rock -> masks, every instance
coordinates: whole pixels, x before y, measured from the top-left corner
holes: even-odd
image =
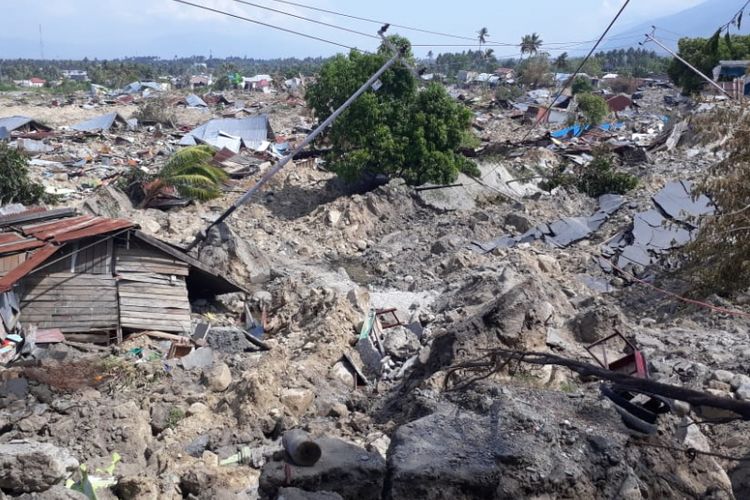
[[[150,406],[150,423],[153,435],[157,435],[166,429],[173,423],[171,415],[176,411],[174,405],[167,403],[156,403]]]
[[[450,253],[454,251],[460,247],[462,243],[462,239],[455,235],[451,234],[440,238],[433,243],[430,249],[431,253],[436,255],[440,255]]]
[[[735,391],[736,396],[740,399],[746,401],[750,401],[750,383],[744,383],[738,387]]]
[[[336,418],[345,418],[349,415],[349,411],[347,407],[344,403],[335,403],[331,405],[326,415]]]
[[[361,240],[356,240],[354,243],[356,248],[360,251],[364,251],[366,250],[368,245],[367,246],[367,241],[359,239]]]
[[[687,417],[683,417],[679,426],[676,438],[681,441],[682,447],[687,449],[692,448],[699,451],[707,452],[711,452],[710,444],[707,437],[702,433],[698,425],[695,425],[691,419]]]
[[[539,268],[542,272],[547,273],[560,272],[560,268],[558,263],[556,259],[552,256],[544,254],[537,255],[537,264]]]
[[[147,477],[135,477],[131,476],[121,478],[113,489],[118,498],[123,499],[154,500],[159,499],[159,489],[157,484],[151,479]]]
[[[326,223],[330,226],[335,227],[339,222],[341,218],[342,214],[339,210],[334,209],[330,209],[326,215]]]
[[[0,444],[0,489],[14,494],[44,491],[61,482],[79,467],[78,461],[66,450],[48,443],[44,443],[28,440],[16,440],[8,443]]]
[[[356,287],[347,292],[347,298],[351,304],[353,306],[358,308],[360,312],[367,313],[369,309],[370,299],[369,291],[363,287]]]
[[[735,376],[735,374],[729,371],[725,370],[715,370],[711,375],[711,379],[719,381],[730,385]]]
[[[210,451],[204,450],[201,456],[201,459],[206,466],[213,468],[219,466],[219,456],[214,453]]]
[[[42,492],[34,493],[27,493],[14,498],[21,500],[90,500],[85,494],[70,489],[61,484],[57,484],[49,489]],[[1,500],[5,499],[4,495],[0,497]],[[100,498],[108,498],[110,497],[98,497]]]
[[[232,381],[232,377],[230,369],[225,363],[221,362],[221,363],[216,364],[210,369],[204,373],[204,382],[209,389],[215,392],[222,392],[226,391]]]
[[[204,404],[200,402],[195,402],[189,406],[187,412],[186,411],[187,416],[191,416],[209,413],[210,409]]]
[[[265,290],[257,290],[253,295],[252,300],[257,303],[262,304],[270,305],[272,302],[272,294]]]
[[[731,385],[725,382],[724,382],[717,380],[710,380],[708,384],[708,387],[724,392],[729,393],[731,390]]]
[[[205,434],[196,438],[187,445],[185,447],[185,452],[192,456],[196,458],[200,458],[209,446],[210,441],[210,437]]]
[[[298,417],[303,415],[310,407],[315,397],[314,393],[311,390],[299,388],[291,388],[289,389],[284,389],[281,394],[280,400],[289,410],[293,415]]]
[[[738,390],[736,389],[745,384],[750,385],[750,376],[742,374],[737,374],[731,381],[730,385],[733,390]]]
[[[576,316],[573,320],[573,331],[579,341],[589,343],[595,342],[611,334],[615,328],[623,324],[623,320],[618,312],[610,311],[605,308],[593,308],[585,311]]]
[[[643,496],[640,490],[638,477],[631,470],[628,475],[620,487],[617,498],[619,500],[642,500]]]
[[[510,213],[504,217],[504,224],[513,228],[519,233],[525,233],[530,230],[533,226],[529,219],[521,215],[514,213]]]
[[[336,493],[327,491],[319,491],[311,492],[296,488],[280,488],[277,495],[276,500],[343,500],[343,497]]]
[[[552,327],[548,327],[547,330],[546,345],[551,347],[555,347],[561,349],[565,349],[569,344],[562,338],[558,329]]]
[[[213,365],[214,357],[213,350],[209,347],[201,347],[196,349],[184,357],[180,358],[180,362],[184,369],[191,370],[200,368],[201,369],[207,368]]]
[[[322,456],[313,467],[300,467],[276,460],[269,462],[263,467],[260,480],[260,490],[272,498],[284,485],[311,491],[321,490],[334,492],[348,499],[377,500],[381,498],[386,469],[384,459],[377,453],[369,452],[358,446],[336,438],[323,437],[315,440],[321,448]]]
[[[377,452],[385,460],[387,457],[387,452],[390,446],[391,440],[388,436],[383,433],[378,432],[367,436],[367,449],[370,451]]]
[[[385,337],[383,344],[386,354],[394,358],[402,361],[407,359],[416,353],[421,347],[419,340],[415,334],[404,327],[399,326],[385,330],[384,329]]]

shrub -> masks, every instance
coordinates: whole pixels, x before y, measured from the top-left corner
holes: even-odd
[[[171,106],[170,107],[164,98],[152,98],[147,100],[139,106],[138,110],[134,113],[133,117],[138,119],[139,123],[144,124],[160,124],[165,126],[174,127],[176,117]]]
[[[582,167],[581,173],[576,182],[576,185],[579,191],[595,198],[607,193],[618,194],[623,194],[635,188],[638,183],[637,177],[631,175],[623,172],[619,172],[614,169],[614,160],[612,156],[607,153],[597,152],[592,161]]]
[[[609,108],[605,100],[600,96],[594,95],[590,93],[582,93],[577,96],[578,107],[577,110],[583,123],[590,126],[595,126],[600,125],[609,114]]]
[[[618,77],[610,82],[609,86],[613,92],[618,93],[632,94],[637,90],[636,80],[632,78],[624,77]]]
[[[736,127],[737,131],[726,147],[729,155],[709,171],[704,181],[696,186],[696,190],[708,195],[716,206],[716,214],[705,219],[695,241],[685,248],[687,274],[693,282],[705,291],[727,294],[745,290],[750,286],[750,183],[748,179],[750,175],[750,118],[744,117]]]
[[[28,159],[23,153],[10,147],[5,142],[0,142],[0,205],[12,203],[20,203],[26,205],[31,205],[43,202],[54,202],[56,197],[46,194],[43,185],[30,180],[28,174]]]
[[[574,79],[571,89],[573,95],[584,93],[589,93],[593,91],[593,86],[591,82],[587,77],[579,76]]]

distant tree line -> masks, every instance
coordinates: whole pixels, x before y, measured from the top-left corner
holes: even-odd
[[[166,59],[155,57],[136,57],[108,60],[91,59],[67,60],[0,59],[0,83],[37,77],[50,81],[59,80],[62,76],[62,70],[78,69],[87,71],[91,82],[109,87],[121,87],[134,81],[155,80],[162,76],[184,77],[204,72],[214,74],[216,79],[236,73],[247,76],[258,74],[268,74],[281,78],[316,74],[330,58],[292,58],[260,59],[241,57],[213,58],[201,56]],[[434,57],[432,53],[420,62],[427,71],[441,73],[452,79],[462,70],[491,73],[500,67],[514,68],[529,58],[545,56],[541,39],[536,34],[525,37],[527,59],[497,58],[492,48],[465,51],[458,53],[444,53]],[[633,48],[597,53],[584,68],[586,73],[616,72],[639,77],[650,74],[664,72],[670,60],[657,56],[654,52]],[[569,71],[576,67],[580,60],[563,54],[550,62],[550,70]]]

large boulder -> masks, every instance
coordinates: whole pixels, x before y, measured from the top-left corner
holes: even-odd
[[[55,446],[49,443],[43,443],[27,440],[16,440],[0,445],[0,489],[15,494],[44,491],[61,482],[79,467],[78,461],[66,450]]]
[[[316,439],[322,451],[322,456],[314,466],[308,467],[295,466],[282,460],[276,460],[269,462],[263,467],[260,480],[260,488],[263,493],[273,498],[280,488],[286,486],[314,492],[326,491],[336,493],[347,499],[370,500],[379,500],[382,494],[386,468],[384,459],[377,452],[369,452],[360,447],[340,439],[324,437]]]

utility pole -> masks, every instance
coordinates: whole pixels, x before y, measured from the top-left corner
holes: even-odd
[[[357,99],[365,92],[392,66],[405,55],[400,51],[396,51],[393,56],[335,111],[306,137],[304,141],[286,156],[282,159],[248,190],[204,230],[200,231],[185,250],[189,251],[206,238],[209,231],[215,226],[225,220],[240,207],[246,203],[276,174],[281,170],[331,124]],[[389,26],[385,24],[378,33],[385,41],[384,33]]]
[[[646,41],[651,41],[653,42],[669,53],[678,60],[684,64],[695,73],[725,95],[731,99],[735,98],[731,95],[715,82],[680,56],[654,37],[653,32],[650,34],[646,34]]]
[[[42,26],[43,25],[39,24],[39,32],[40,52],[41,60],[44,60],[44,48],[42,30]]]

